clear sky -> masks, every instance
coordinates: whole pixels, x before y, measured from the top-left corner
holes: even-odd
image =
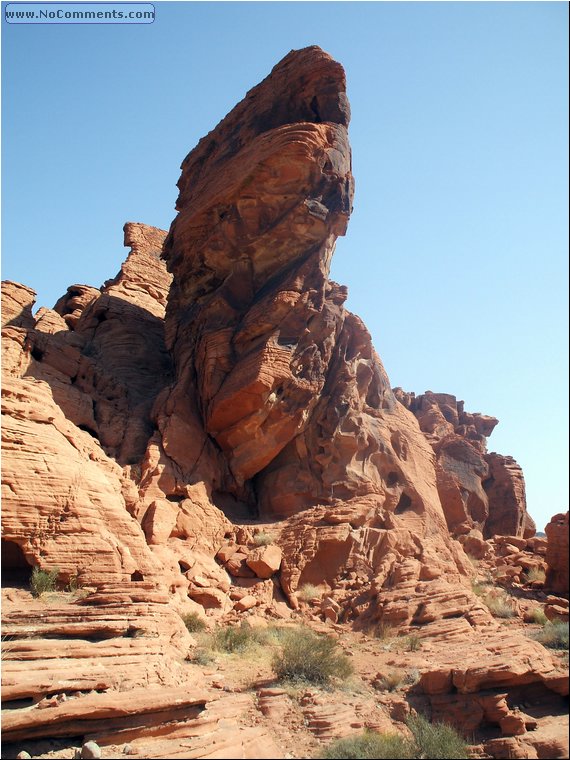
[[[356,182],[355,209],[346,238],[339,240],[332,277],[349,287],[348,307],[365,320],[393,384],[418,393],[428,390],[452,393],[465,400],[466,408],[500,418],[488,449],[515,456],[525,471],[529,509],[541,530],[552,514],[567,510],[567,452],[568,4],[555,2],[464,3],[304,2],[156,2],[156,21],[150,25],[10,25],[2,21],[3,157],[3,278],[24,282],[38,291],[38,305],[51,306],[72,282],[99,285],[117,272],[123,259],[122,226],[127,219],[167,228],[174,214],[179,164],[189,150],[291,49],[318,43],[345,66],[353,117],[350,130]]]

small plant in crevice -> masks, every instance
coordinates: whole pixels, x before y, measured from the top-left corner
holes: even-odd
[[[459,734],[450,726],[440,723],[430,723],[424,716],[414,715],[405,722],[413,737],[408,738],[398,734],[382,734],[371,731],[367,731],[337,740],[328,745],[317,757],[327,760],[352,760],[365,759],[389,760],[422,758],[428,760],[462,760],[469,757],[467,744]]]
[[[318,586],[312,584],[306,583],[299,588],[296,593],[298,599],[304,602],[308,603],[315,599],[319,598],[322,594],[322,593]]]
[[[42,594],[52,592],[56,590],[56,585],[59,574],[59,568],[57,567],[50,570],[43,570],[38,567],[34,567],[31,574],[30,581],[30,588],[31,592],[34,597],[40,597]]]
[[[545,583],[546,579],[546,571],[542,568],[537,567],[533,567],[524,573],[524,579],[526,583]]]
[[[513,601],[508,594],[501,590],[493,590],[481,596],[481,600],[489,610],[494,617],[507,619],[515,617],[517,613]]]
[[[253,536],[253,542],[257,547],[266,546],[274,543],[274,537],[270,532],[260,531]]]

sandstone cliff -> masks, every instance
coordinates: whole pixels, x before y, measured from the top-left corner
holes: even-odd
[[[555,593],[569,594],[569,513],[558,514],[553,517],[546,527],[546,533],[548,541],[547,546],[546,560],[548,565],[547,584]]]
[[[45,636],[95,629],[102,638],[126,637],[140,629],[123,619],[136,604],[141,628],[167,641],[172,662],[194,644],[171,611],[195,611],[228,623],[261,615],[289,619],[298,611],[362,630],[382,626],[429,640],[441,656],[437,666],[424,662],[420,687],[433,710],[456,710],[464,696],[488,689],[516,689],[527,683],[556,694],[566,689],[555,664],[538,643],[507,637],[470,587],[474,569],[456,536],[487,551],[482,534],[507,533],[527,552],[534,529],[526,510],[522,472],[511,458],[487,453],[485,441],[498,420],[466,412],[454,396],[428,393],[419,397],[392,388],[362,320],[344,308],[347,291],[328,277],[336,238],[346,232],[354,188],[347,130],[350,116],[342,67],[318,47],[292,52],[184,158],[176,214],[169,233],[135,222],[125,225],[125,243],[131,250],[119,273],[100,288],[73,284],[52,309],[33,310],[34,292],[16,282],[3,284],[3,571],[20,581],[33,567],[58,568],[60,585],[76,579],[91,592],[80,609],[66,610]],[[156,653],[140,672],[143,652],[121,640],[118,667],[126,685],[173,684],[181,673]],[[27,657],[37,667],[22,685],[19,660],[7,674],[10,700],[27,695],[42,666],[43,640]],[[486,720],[521,731],[502,695],[501,710],[477,703],[474,727]],[[34,622],[15,609],[10,620],[16,638],[23,638]],[[61,677],[56,667],[41,687],[44,695],[54,694]],[[307,604],[300,591],[309,585],[318,587],[318,608]],[[78,690],[95,676],[85,668],[71,681]],[[110,683],[113,659],[98,675],[102,683]],[[39,717],[34,735],[51,735]],[[13,736],[21,736],[19,718],[13,717]],[[140,694],[140,711],[151,709]]]
[[[437,487],[449,529],[457,538],[475,532],[490,538],[495,535],[506,535],[530,538],[535,534],[535,524],[527,511],[524,478],[521,468],[512,457],[487,452],[486,441],[499,421],[493,417],[465,412],[463,401],[458,401],[454,395],[428,392],[418,396],[396,387],[395,392],[398,400],[414,413],[424,434],[436,453]]]

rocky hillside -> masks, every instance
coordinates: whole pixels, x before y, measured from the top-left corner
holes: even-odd
[[[336,238],[346,233],[354,189],[348,131],[350,115],[343,68],[318,47],[291,52],[183,159],[176,216],[168,233],[139,223],[125,224],[125,244],[131,250],[119,273],[100,288],[73,284],[52,308],[33,313],[34,291],[19,283],[3,282],[2,560],[6,657],[3,666],[4,737],[9,754],[28,741],[35,753],[65,757],[76,738],[93,738],[120,754],[124,745],[144,757],[310,757],[324,740],[365,726],[406,732],[405,717],[417,709],[456,725],[488,757],[564,757],[564,745],[541,720],[559,714],[567,686],[567,662],[524,634],[537,608],[552,621],[568,619],[568,518],[558,514],[540,540],[526,509],[523,474],[512,458],[487,452],[486,441],[498,420],[466,411],[453,395],[428,393],[418,396],[392,388],[362,320],[345,309],[346,288],[328,279]],[[181,620],[192,613],[212,627],[300,622],[334,632],[357,656],[365,697],[349,700],[309,691],[304,718],[262,668],[255,683],[220,683],[219,665],[198,668],[196,642]],[[388,667],[390,658],[366,644],[378,630],[424,642],[408,689],[396,699],[377,697],[379,678],[368,678],[370,667]],[[507,595],[517,624],[506,632],[479,592],[482,582]],[[32,568],[55,572],[60,596],[33,601],[28,590]],[[281,733],[271,728],[285,714],[291,717]],[[516,708],[526,690],[530,715]],[[129,710],[120,708],[128,690]],[[195,737],[210,735],[208,747]]]

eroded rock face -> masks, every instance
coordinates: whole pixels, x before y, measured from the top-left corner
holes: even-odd
[[[42,309],[32,317],[33,291],[11,283],[3,283],[3,312],[6,322],[2,330],[3,352],[3,508],[2,527],[5,546],[19,548],[26,566],[59,567],[62,582],[78,575],[88,582],[157,578],[163,569],[150,550],[139,525],[127,511],[129,480],[120,464],[134,456],[138,462],[146,449],[150,427],[150,409],[158,390],[169,380],[170,360],[164,348],[159,305],[151,306],[148,285],[138,289],[138,282],[151,280],[153,261],[164,291],[152,294],[165,300],[169,279],[159,258],[161,241],[166,233],[141,225],[125,225],[126,243],[134,247],[118,278],[100,291],[82,286],[68,289],[68,294],[57,303],[59,311]]]
[[[54,696],[66,672],[74,690],[112,688],[116,672],[119,692],[150,684],[153,694],[137,693],[133,708],[133,736],[143,738],[149,709],[173,738],[202,736],[204,724],[212,722],[216,739],[191,746],[197,757],[212,751],[259,758],[266,733],[225,733],[225,713],[200,700],[200,723],[179,727],[178,691],[157,696],[158,683],[174,687],[188,677],[180,660],[194,644],[173,609],[235,624],[267,625],[266,618],[288,620],[296,609],[313,621],[369,631],[377,626],[420,638],[427,646],[419,687],[434,713],[460,716],[468,709],[473,730],[484,720],[517,737],[527,726],[509,707],[513,689],[533,684],[554,694],[564,693],[566,683],[550,653],[516,633],[508,637],[470,587],[474,569],[461,546],[497,570],[497,581],[508,587],[538,574],[545,566],[525,510],[522,474],[513,459],[486,452],[486,439],[498,420],[467,413],[453,395],[428,393],[418,398],[392,388],[362,320],[344,309],[347,289],[327,279],[336,238],[345,233],[352,203],[353,183],[347,130],[349,115],[343,68],[317,47],[291,52],[183,161],[177,214],[169,233],[141,224],[126,224],[124,243],[132,249],[118,275],[98,289],[74,284],[55,306],[32,315],[33,290],[6,282],[3,335],[3,565],[16,574],[35,566],[60,568],[60,583],[78,577],[93,593],[37,625],[31,616],[12,609],[6,618],[18,639],[6,681],[11,701],[29,697],[37,687],[53,709],[55,731],[37,711],[30,725],[21,711],[10,716],[10,734],[16,741],[30,729],[37,738],[69,734],[68,719],[83,734],[93,711],[107,708],[117,730],[128,728],[103,694],[69,706]],[[94,641],[73,641],[63,662],[46,678],[43,665],[53,639],[92,637]],[[332,719],[332,710],[309,697],[303,719],[315,734]],[[550,564],[553,587],[564,582],[560,567],[563,539],[553,540]],[[362,705],[352,704],[338,712],[345,724],[361,726]],[[90,663],[93,652],[112,659],[101,670]],[[237,693],[231,712],[246,709],[247,695]],[[505,541],[485,541],[492,531],[509,533]],[[560,616],[558,598],[548,597],[547,609]],[[95,736],[111,743],[104,726],[94,724]],[[391,707],[404,721],[407,707],[402,700]],[[41,637],[32,646],[21,642],[31,631]],[[266,744],[266,756],[280,756],[280,749]],[[381,716],[375,710],[369,727],[380,726]],[[281,711],[286,699],[266,708]],[[22,652],[35,664],[21,666]]]
[[[273,509],[272,494],[265,484],[252,482],[305,427],[322,393],[343,319],[341,305],[347,293],[326,279],[336,236],[344,233],[351,208],[353,187],[347,131],[349,116],[343,68],[316,47],[288,55],[185,159],[179,186],[178,213],[165,244],[164,256],[175,279],[169,295],[166,324],[168,342],[178,370],[174,394],[197,399],[199,422],[224,453],[229,469],[224,486],[239,498],[253,503],[255,489],[263,508]]]
[[[546,584],[554,593],[569,594],[569,513],[558,514],[553,517],[546,527],[547,543],[546,561],[548,567]]]
[[[494,535],[519,536],[523,538],[532,538],[536,532],[535,523],[526,510],[526,499],[524,477],[520,466],[511,456],[504,456],[493,452],[485,456],[489,469],[489,474],[484,486],[489,502],[489,516],[485,525],[485,536],[489,538]]]
[[[25,393],[14,390],[6,412],[14,419],[18,405],[33,398],[66,441],[86,441],[68,457],[56,440],[40,444],[61,460],[53,504],[82,502],[79,470],[104,469],[118,509],[127,511],[148,562],[136,559],[136,573],[162,572],[171,588],[189,590],[223,609],[219,594],[227,593],[210,572],[208,584],[192,587],[190,550],[212,556],[238,535],[225,515],[292,518],[282,532],[282,553],[259,572],[269,577],[280,567],[281,585],[293,605],[299,583],[316,582],[331,590],[353,572],[375,588],[365,602],[375,608],[377,593],[393,582],[399,557],[414,559],[410,577],[420,580],[466,576],[467,568],[461,550],[450,539],[445,521],[456,535],[469,534],[472,543],[489,521],[489,481],[502,503],[515,493],[509,508],[518,521],[508,532],[518,534],[524,489],[515,490],[515,465],[486,452],[485,443],[497,420],[467,413],[455,397],[444,394],[394,394],[362,320],[344,309],[346,289],[327,279],[336,237],[345,233],[352,203],[353,183],[347,128],[350,116],[342,67],[318,47],[291,52],[183,161],[177,214],[169,233],[137,223],[125,225],[125,244],[132,249],[119,274],[100,289],[73,285],[52,310],[43,309],[32,317],[33,291],[7,283],[6,370],[17,388],[27,382]],[[252,547],[244,533],[233,556],[223,563],[234,578],[254,577]],[[13,481],[27,447],[13,450]],[[41,492],[34,485],[40,469],[31,467],[30,493]],[[43,505],[48,520],[59,520],[57,508]],[[10,540],[23,548],[24,538],[14,528]],[[89,486],[89,504],[97,503],[98,489]],[[366,606],[363,600],[349,614],[361,615]],[[120,568],[132,567],[123,551]],[[311,516],[295,517],[311,507]]]
[[[349,116],[342,68],[320,49],[310,48],[287,56],[183,161],[178,211],[165,244],[164,256],[174,277],[169,297],[166,321],[168,344],[175,358],[177,377],[171,396],[197,400],[196,406],[174,416],[194,430],[199,421],[224,454],[227,469],[220,487],[265,515],[288,516],[312,506],[376,493],[388,511],[442,514],[433,487],[432,457],[414,421],[396,401],[363,323],[343,308],[347,290],[327,279],[336,236],[344,233],[351,208],[353,187],[347,129]],[[196,464],[193,450],[177,463],[198,477],[204,466]],[[162,440],[167,455],[171,446]]]
[[[461,537],[476,531],[483,533],[486,539],[496,535],[509,535],[531,538],[536,530],[534,522],[526,510],[526,500],[524,478],[521,468],[512,457],[487,452],[486,440],[499,422],[495,417],[465,412],[464,403],[451,394],[438,394],[430,391],[418,396],[396,387],[395,394],[399,401],[415,415],[423,432],[436,453],[436,470],[438,491],[449,528],[453,535]]]

